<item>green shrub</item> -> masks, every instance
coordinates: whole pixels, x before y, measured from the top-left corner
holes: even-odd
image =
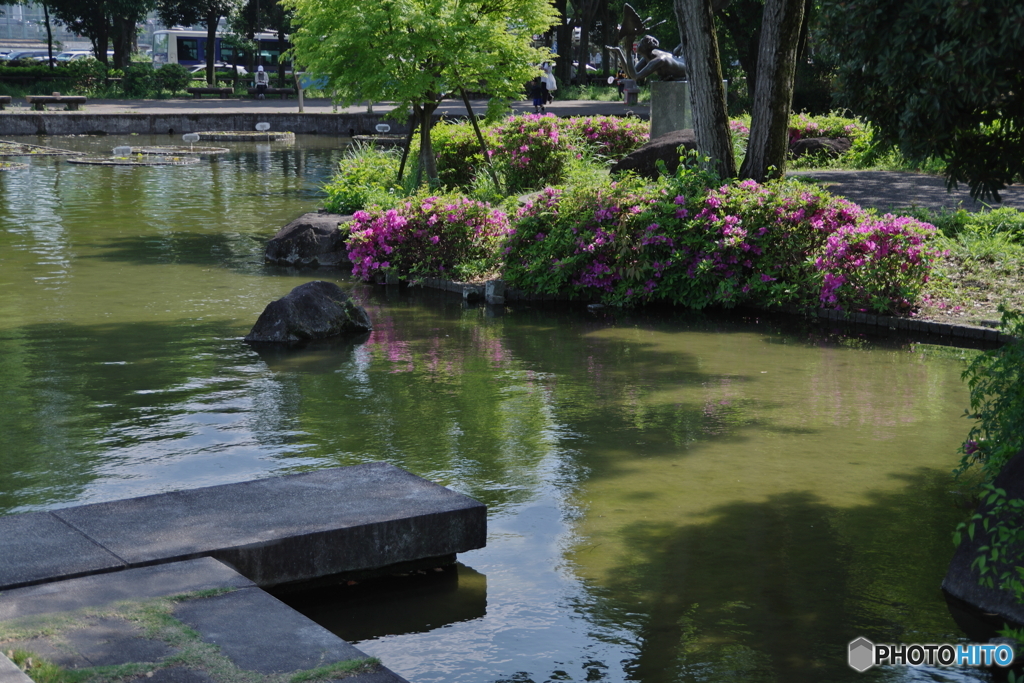
[[[106,93],[106,79],[108,75],[108,67],[98,60],[94,59],[72,60],[59,67],[64,75],[67,91],[89,96],[95,96]]]
[[[323,187],[328,196],[324,206],[328,211],[344,214],[348,214],[373,204],[391,207],[402,195],[396,181],[401,158],[401,150],[396,148],[386,149],[356,143],[348,149],[339,164],[338,173]]]
[[[133,64],[125,69],[122,84],[125,93],[128,97],[141,98],[152,96],[158,89],[156,74],[151,64],[144,63],[142,64]]]
[[[173,93],[184,91],[192,83],[192,75],[186,67],[180,64],[174,63],[169,63],[156,70],[155,75],[158,86],[163,90]]]
[[[468,188],[477,175],[484,172],[485,161],[475,132],[469,122],[443,122],[433,126],[431,132],[432,144],[435,154],[440,182],[447,189]],[[493,151],[499,142],[493,127],[480,127],[489,151]]]
[[[961,449],[963,456],[957,474],[963,474],[976,463],[981,466],[988,480],[993,480],[1008,460],[1024,448],[1024,313],[1002,309],[1002,332],[1013,336],[1013,341],[977,356],[962,375],[970,390],[970,418],[976,421]]]

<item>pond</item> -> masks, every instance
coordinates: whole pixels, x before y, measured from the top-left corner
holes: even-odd
[[[192,167],[77,167],[55,158],[33,158],[27,170],[0,173],[0,468],[0,515],[377,460],[387,461],[481,500],[489,506],[488,546],[460,556],[457,570],[285,598],[415,683],[526,681],[978,681],[988,677],[975,671],[885,668],[858,675],[846,665],[846,644],[861,635],[877,642],[938,643],[962,640],[938,588],[953,550],[951,532],[963,514],[950,472],[969,425],[962,415],[969,396],[959,377],[970,351],[846,335],[798,322],[739,315],[562,310],[516,305],[500,310],[472,307],[439,292],[364,286],[334,271],[302,273],[262,265],[263,244],[283,225],[319,204],[319,188],[340,157],[341,140],[301,137],[294,145],[229,143],[232,153]],[[329,279],[354,292],[376,324],[370,340],[262,356],[240,341],[267,303],[309,279]],[[107,152],[118,144],[179,144],[176,139],[133,136],[27,140],[39,144]]]

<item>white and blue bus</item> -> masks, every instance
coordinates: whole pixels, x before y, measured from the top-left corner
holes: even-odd
[[[176,63],[188,66],[205,64],[208,49],[206,32],[180,29],[159,30],[154,33],[152,55],[154,68],[169,63]],[[262,65],[269,70],[279,65],[281,52],[289,46],[280,46],[276,34],[262,33],[255,36],[259,49],[259,54],[254,61],[254,65]],[[223,40],[224,34],[218,33],[214,47],[214,63],[235,64],[235,49]],[[245,66],[248,55],[240,53],[237,62],[240,66]]]

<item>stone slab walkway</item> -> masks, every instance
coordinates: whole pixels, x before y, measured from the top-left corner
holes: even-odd
[[[297,677],[313,681],[344,681],[348,683],[401,683],[405,680],[335,635],[285,605],[224,564],[210,557],[7,590],[0,594],[0,652],[23,650],[67,669],[92,669],[98,676],[97,683],[119,680],[146,683],[226,683],[244,678],[253,683],[288,683]],[[0,653],[0,683],[25,683],[28,678]]]
[[[486,510],[485,505],[385,463],[367,464],[40,512],[0,517],[0,536],[4,546],[0,558],[0,590],[88,574],[208,556],[220,559],[260,586],[306,581],[336,574],[381,568],[405,562],[445,557],[484,546],[486,539]]]

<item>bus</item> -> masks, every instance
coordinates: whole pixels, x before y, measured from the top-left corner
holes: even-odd
[[[154,67],[158,68],[164,64],[175,63],[190,66],[206,64],[208,46],[206,31],[199,31],[180,29],[155,30],[153,41],[152,57]],[[255,37],[259,52],[252,66],[262,65],[269,71],[278,66],[281,54],[289,45],[280,46],[276,34],[260,33]],[[226,34],[218,33],[214,47],[214,63],[246,65],[249,55],[242,51],[237,56],[236,62],[235,48],[222,39]]]

